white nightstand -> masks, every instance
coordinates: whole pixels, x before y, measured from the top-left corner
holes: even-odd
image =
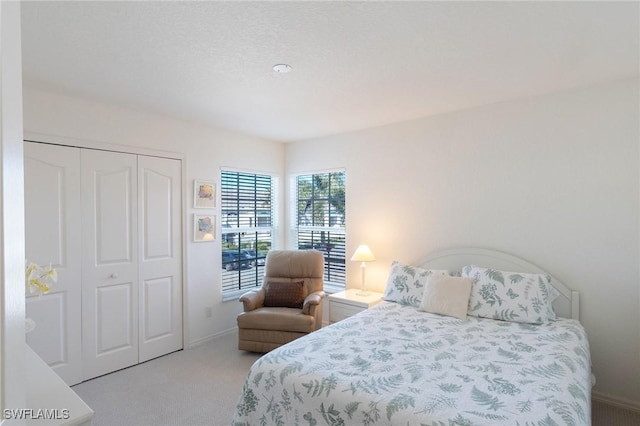
[[[350,289],[338,293],[330,294],[329,296],[330,313],[330,323],[334,323],[356,314],[375,305],[381,301],[383,294],[369,291],[366,296],[357,295],[361,291],[358,289]]]

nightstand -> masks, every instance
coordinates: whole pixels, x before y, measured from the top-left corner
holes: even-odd
[[[360,291],[359,289],[348,289],[348,290],[332,294],[329,295],[329,305],[330,323],[334,323],[356,314],[375,305],[381,301],[383,294],[381,293],[368,291],[368,295],[364,296],[358,295]]]

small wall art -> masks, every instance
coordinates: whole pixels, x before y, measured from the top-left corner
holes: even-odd
[[[194,242],[209,242],[215,240],[215,215],[202,215],[194,214]]]
[[[203,180],[194,180],[194,208],[215,208],[216,202],[216,187],[215,182]]]

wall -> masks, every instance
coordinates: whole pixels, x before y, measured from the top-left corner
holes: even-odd
[[[37,140],[54,141],[62,140],[82,145],[92,141],[173,152],[183,155],[186,179],[183,183],[184,198],[186,205],[185,229],[187,235],[185,247],[187,258],[186,266],[185,301],[186,313],[185,346],[193,345],[236,327],[235,319],[242,307],[238,301],[222,302],[220,238],[213,243],[194,243],[191,238],[193,231],[193,213],[212,212],[193,209],[193,179],[206,179],[218,182],[221,166],[283,175],[284,149],[282,144],[263,140],[151,113],[113,106],[47,92],[26,87],[24,91],[24,126],[27,136],[37,134]],[[212,306],[213,317],[205,317],[205,309]],[[219,206],[216,212],[219,219]]]
[[[20,6],[20,2],[0,2],[0,61],[1,65],[0,78],[0,412],[0,423],[7,424],[12,420],[5,420],[4,410],[25,407],[26,399],[25,327],[24,262],[24,186],[21,136],[23,131],[22,120],[22,80]]]
[[[639,227],[639,121],[638,80],[628,80],[584,89],[492,105],[408,122],[290,144],[286,148],[286,170],[291,173],[329,168],[347,168],[347,253],[352,253],[359,243],[368,243],[378,260],[367,267],[367,284],[382,291],[392,259],[414,263],[433,251],[460,246],[486,247],[513,253],[541,266],[581,294],[581,318],[590,338],[594,371],[598,380],[594,392],[640,408]],[[360,284],[359,268],[348,261],[348,286],[356,287]]]

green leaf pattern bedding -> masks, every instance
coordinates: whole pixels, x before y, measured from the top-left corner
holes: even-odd
[[[560,319],[545,325],[535,325],[470,317],[462,320],[417,311],[415,307],[383,302],[375,307],[315,332],[270,352],[258,360],[248,373],[233,421],[233,425],[431,425],[590,425],[590,359],[588,341],[583,327],[576,320]]]

